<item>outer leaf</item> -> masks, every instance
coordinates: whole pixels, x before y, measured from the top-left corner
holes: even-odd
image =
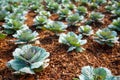
[[[25,67],[19,70],[19,71],[24,73],[35,74],[33,70],[32,71],[29,67]]]
[[[80,40],[80,45],[83,45],[87,43],[87,40]]]
[[[38,68],[44,64],[43,62],[39,61],[40,62],[36,62],[32,64],[31,65],[31,69],[33,69]]]
[[[107,75],[106,71],[102,68],[96,68],[98,69],[94,69],[94,75],[95,73],[94,79],[96,79],[105,80]]]
[[[69,52],[73,50],[77,48],[72,46],[68,48],[70,49],[67,50],[67,52]]]
[[[66,38],[65,40],[66,34],[62,33],[61,32],[59,39],[59,43],[63,43],[63,44],[67,43]]]
[[[90,80],[90,79],[82,74],[79,76],[79,80]]]
[[[18,71],[23,68],[28,66],[26,62],[23,61],[18,59],[14,59],[14,60],[9,61],[7,65],[8,67],[12,68],[17,71]]]
[[[85,51],[85,49],[81,47],[77,47],[76,50],[76,52],[83,52],[84,49]]]
[[[83,78],[86,80],[93,80],[94,79],[93,74],[94,76],[94,71],[93,73],[94,68],[89,66],[85,66],[87,67],[83,67],[81,72],[83,72],[81,73],[85,76]]]

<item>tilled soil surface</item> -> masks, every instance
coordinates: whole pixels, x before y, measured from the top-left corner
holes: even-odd
[[[13,75],[12,72],[14,72],[6,67],[3,66],[6,65],[6,62],[13,58],[12,53],[17,47],[14,43],[9,41],[14,39],[13,38],[10,34],[10,36],[7,36],[7,38],[3,40],[0,40],[0,68],[3,68],[1,69],[0,70],[0,80],[71,80],[74,78],[79,76],[81,72],[81,68],[84,66],[90,65],[96,67],[105,67],[110,69],[114,75],[120,75],[120,45],[118,44],[117,44],[113,47],[109,47],[105,45],[101,45],[93,41],[92,36],[90,37],[85,37],[83,38],[88,40],[87,45],[83,46],[86,50],[85,51],[81,53],[77,53],[74,51],[67,53],[68,46],[61,44],[58,41],[59,37],[57,36],[53,33],[49,31],[43,30],[37,30],[37,31],[39,34],[40,39],[40,43],[39,45],[33,44],[34,45],[39,46],[46,49],[49,53],[50,51],[50,65],[45,69],[41,72],[40,72],[35,75]],[[94,31],[98,31],[97,30],[108,26],[112,21],[110,18],[110,14],[108,13],[103,13],[105,14],[104,23],[102,24],[92,24]],[[29,12],[27,16],[26,15],[27,19],[25,23],[33,30],[35,30],[35,28],[30,26],[34,25],[33,24],[33,18],[34,18],[36,14],[32,12]],[[72,31],[78,34],[78,30],[77,32],[78,27],[75,27],[73,26],[69,28],[68,27],[67,31]],[[50,18],[54,20],[58,19],[57,18],[57,16],[52,15]],[[120,33],[118,33],[119,38],[120,37]],[[100,9],[101,12],[104,10]]]

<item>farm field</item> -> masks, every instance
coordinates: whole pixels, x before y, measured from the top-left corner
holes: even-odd
[[[1,0],[0,3],[0,80],[120,80],[120,0]]]

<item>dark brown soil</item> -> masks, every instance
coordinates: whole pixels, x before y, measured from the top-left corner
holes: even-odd
[[[85,51],[81,53],[77,53],[74,51],[67,53],[68,46],[58,43],[58,38],[60,37],[55,36],[54,33],[53,33],[49,31],[37,30],[39,33],[40,40],[41,44],[35,46],[39,46],[46,49],[49,53],[50,51],[50,65],[45,69],[41,72],[40,72],[35,75],[26,75],[16,76],[12,74],[13,71],[9,69],[5,66],[4,70],[1,70],[0,73],[0,79],[3,80],[72,80],[72,78],[77,77],[79,76],[81,72],[81,68],[84,66],[90,65],[96,67],[101,67],[99,66],[105,67],[110,69],[114,75],[120,75],[120,44],[116,44],[113,48],[105,45],[100,45],[97,43],[93,41],[92,37],[88,37],[88,38],[85,37],[88,41],[86,45],[83,47],[86,49]],[[9,35],[6,39],[2,40],[0,40],[0,60],[4,60],[3,61],[2,65],[5,65],[7,61],[8,61],[13,58],[12,53],[15,49],[17,46],[13,43],[8,40],[14,39],[10,36]],[[101,25],[101,27],[93,26],[93,28],[95,31],[101,28],[107,27],[111,22],[110,18],[110,14],[106,13],[105,15],[106,15],[104,19],[104,24]],[[33,22],[34,21],[32,21],[36,14],[35,14],[32,12],[30,12],[26,17],[28,18],[25,23],[29,25],[30,26],[32,26]],[[67,31],[73,31],[77,33],[77,27],[72,27]],[[52,15],[51,18],[55,20],[57,17]],[[36,28],[30,27],[32,30]],[[120,38],[120,33],[118,33],[119,35]],[[0,66],[1,68],[1,64],[0,62]],[[99,25],[98,23],[97,25]]]

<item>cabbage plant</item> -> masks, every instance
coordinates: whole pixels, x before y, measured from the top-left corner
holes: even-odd
[[[31,3],[29,7],[30,9],[30,10],[34,11],[38,9],[39,9],[40,5],[40,2],[38,1],[39,2],[35,1]]]
[[[112,12],[115,16],[120,17],[120,2],[114,2],[113,4],[114,10],[111,11],[111,14]]]
[[[39,14],[41,11],[45,11],[44,8],[46,7],[43,5],[39,5],[39,7],[35,10],[33,11],[37,14]],[[42,4],[42,3],[41,2],[41,4]],[[47,12],[48,11],[46,11],[46,12]]]
[[[68,3],[70,4],[65,4],[64,7],[70,10],[73,10],[77,7],[72,3]]]
[[[51,15],[49,11],[45,11],[43,10],[38,13],[42,16],[46,16],[47,18],[51,16]]]
[[[59,20],[65,20],[68,15],[72,14],[72,12],[68,9],[64,8],[66,9],[60,9],[58,12],[59,16]]]
[[[109,30],[111,29],[105,28],[101,30],[99,29],[96,33],[94,37],[94,41],[98,42],[100,44],[104,45],[105,44],[109,46],[114,46],[114,43],[118,43],[118,41],[119,37],[117,37],[117,33],[118,32],[114,31]]]
[[[101,21],[104,17],[104,15],[98,12],[92,12],[90,15],[90,19],[95,22],[97,21]]]
[[[13,13],[11,13],[5,17],[5,22],[8,23],[10,21],[14,20],[15,21],[16,20],[20,22],[23,22],[24,23],[26,19],[25,15],[28,13],[25,11],[19,10],[21,11],[15,10],[15,12]]]
[[[101,67],[97,68],[95,68],[91,66],[84,66],[86,67],[82,67],[81,74],[79,77],[79,80],[118,80],[116,76],[113,76],[111,72],[108,68]]]
[[[23,25],[24,23],[17,20],[12,20],[12,19],[7,22],[8,23],[3,24],[4,29],[4,33],[5,32],[8,34],[13,34],[18,30],[25,28],[25,29],[28,28],[26,25]]]
[[[49,65],[48,61],[49,63],[49,59],[48,58],[50,54],[48,53],[50,52],[46,52],[46,50],[40,47],[30,45],[26,45],[21,48],[16,48],[14,52],[13,53],[14,59],[10,60],[7,64],[8,67],[16,71],[13,73],[18,74],[26,74],[24,73],[29,74],[35,74],[35,72],[38,72],[42,70],[48,66]]]
[[[84,35],[89,36],[93,34],[93,31],[91,26],[87,25],[83,26],[80,26],[78,29],[78,31]]]
[[[7,2],[6,0],[6,5],[3,6],[3,10],[4,9],[9,12],[12,13],[13,13],[15,9],[19,7],[20,5],[22,5],[17,2]]]
[[[88,24],[88,25],[92,23],[99,22],[103,23],[103,21],[102,21],[104,17],[104,15],[103,14],[99,12],[94,12],[94,11],[90,13],[89,18],[90,18],[87,22],[86,20],[86,24]]]
[[[80,33],[78,36],[73,32],[69,32],[66,34],[64,33],[60,34],[59,41],[59,43],[62,43],[67,45],[70,46],[68,50],[66,51],[69,52],[73,50],[76,50],[78,52],[83,52],[83,50],[86,50],[81,46],[87,43],[87,40],[82,40],[82,36]]]
[[[81,15],[85,15],[87,12],[87,8],[83,6],[78,6],[76,10],[76,14],[77,13]]]
[[[120,17],[120,9],[115,9],[117,10],[113,10],[112,13],[116,16]]]
[[[67,25],[66,26],[63,22],[57,21],[50,21],[45,27],[45,29],[49,30],[57,34],[61,32],[66,31]]]
[[[13,35],[14,38],[16,38],[18,39],[14,42],[17,44],[24,44],[33,42],[37,40],[38,39],[40,38],[36,36],[40,35],[35,31],[33,33],[32,30],[28,29],[22,29],[20,31],[19,29],[16,33],[16,34]]]
[[[12,4],[8,4],[4,7],[5,9],[5,10],[10,12],[11,13],[15,10],[13,9],[19,6],[15,4],[16,5]]]
[[[81,16],[77,13],[73,14],[72,14],[67,17],[66,20],[67,21],[69,26],[76,26],[76,24],[84,19],[84,16]]]
[[[92,10],[100,8],[98,7],[100,6],[96,3],[93,2],[89,4],[89,5]]]
[[[40,28],[44,27],[44,25],[46,25],[48,20],[46,16],[38,16],[40,15],[36,16],[34,20],[34,24],[35,24],[37,29]]]
[[[120,17],[117,19],[113,20],[113,21],[108,27],[111,29],[115,30],[120,31]]]
[[[49,2],[47,6],[47,10],[51,11],[49,12],[55,12],[53,13],[57,12],[60,7],[58,3],[56,2]]]
[[[111,12],[114,8],[110,5],[106,5],[108,6],[105,6],[105,8],[107,12]]]
[[[110,1],[109,0],[108,5],[105,6],[106,11],[112,13],[112,10],[113,12],[116,7],[115,6],[115,4],[114,4]]]

